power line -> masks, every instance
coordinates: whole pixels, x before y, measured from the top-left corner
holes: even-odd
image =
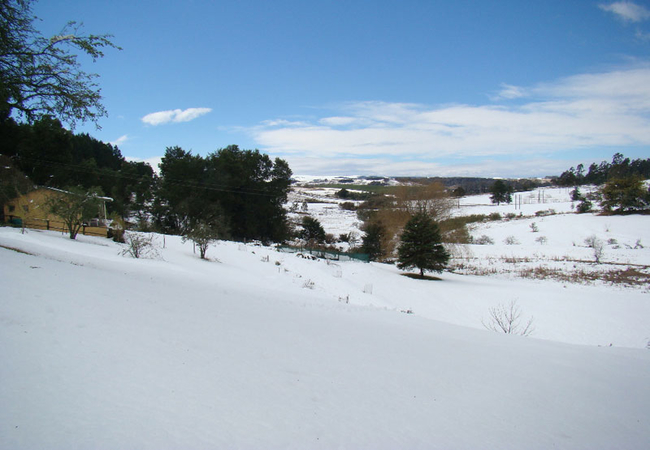
[[[234,188],[226,184],[220,184],[212,182],[198,181],[195,182],[186,180],[158,177],[154,174],[151,180],[160,179],[166,184],[169,185],[220,192],[271,197],[278,197],[265,191],[267,188],[242,187]],[[19,156],[18,160],[29,161],[35,165],[51,167],[63,167],[78,172],[98,176],[105,176],[127,180],[136,181],[141,181],[146,175],[137,176],[124,174],[109,168],[91,168],[78,164],[66,163],[38,158]],[[106,173],[104,170],[110,170]]]

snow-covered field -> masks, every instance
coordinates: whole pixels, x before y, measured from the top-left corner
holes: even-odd
[[[648,448],[650,444],[650,349],[650,299],[647,286],[522,278],[511,266],[556,264],[603,269],[650,265],[650,216],[607,217],[567,214],[537,217],[534,212],[553,207],[559,213],[572,210],[559,192],[547,192],[556,202],[522,204],[524,218],[480,223],[471,232],[476,237],[489,236],[495,244],[463,246],[455,261],[492,275],[441,274],[440,281],[416,280],[401,276],[394,266],[373,263],[313,261],[266,247],[223,242],[207,250],[211,261],[202,261],[181,238],[157,236],[159,258],[138,260],[121,255],[124,246],[105,239],[82,237],[73,242],[58,233],[0,228],[0,358],[0,448],[22,449],[119,448],[308,448],[573,449]],[[487,331],[481,322],[489,322],[489,308],[515,300],[525,320],[533,316],[535,332],[528,338]],[[475,196],[459,205],[469,213],[520,213],[513,205],[496,207]],[[595,235],[606,243],[602,264],[593,264],[593,250],[584,246],[584,238]],[[355,219],[330,212],[320,217],[328,233]],[[520,244],[507,245],[502,240],[514,235]],[[328,205],[309,203],[310,213]]]

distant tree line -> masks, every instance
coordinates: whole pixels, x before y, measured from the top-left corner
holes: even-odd
[[[643,181],[650,178],[650,159],[641,159],[631,160],[620,153],[616,153],[613,157],[611,163],[604,161],[599,164],[592,163],[586,173],[583,165],[581,164],[562,173],[555,181],[558,186],[574,186],[571,199],[578,202],[577,212],[588,212],[592,210],[594,201],[599,201],[604,212],[621,214],[642,212],[650,209],[650,191]],[[601,187],[596,191],[586,196],[580,192],[579,187],[585,185],[596,185]]]
[[[397,181],[416,184],[420,185],[425,184],[437,183],[441,184],[455,196],[460,197],[464,195],[471,195],[489,193],[494,184],[497,179],[493,178],[465,177],[401,177],[396,179]],[[524,178],[520,179],[513,179],[508,181],[509,186],[516,192],[530,191],[538,187],[549,185],[550,183],[546,181],[538,179],[533,179]]]
[[[565,171],[558,177],[554,179],[554,183],[560,186],[564,186],[601,185],[611,180],[632,177],[639,177],[645,179],[650,179],[650,158],[646,159],[639,159],[631,160],[620,153],[615,153],[611,162],[603,161],[599,164],[593,162],[586,170],[584,165],[580,164]]]

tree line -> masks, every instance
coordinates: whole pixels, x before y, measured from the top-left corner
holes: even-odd
[[[620,153],[614,154],[611,162],[603,161],[598,164],[593,162],[586,170],[584,164],[580,164],[565,171],[553,181],[559,186],[564,186],[569,187],[587,185],[602,185],[611,180],[633,177],[645,179],[650,179],[650,158],[646,159],[637,159],[631,160]]]
[[[177,146],[166,148],[158,176],[147,163],[126,161],[118,147],[98,141],[87,134],[75,134],[63,128],[59,121],[46,116],[32,124],[19,124],[9,119],[0,124],[0,133],[5,137],[1,149],[3,175],[1,181],[0,200],[2,204],[38,185],[73,191],[83,190],[110,197],[114,200],[108,203],[109,215],[134,223],[141,229],[151,229],[167,233],[186,234],[209,224],[223,235],[228,234],[238,240],[258,239],[268,241],[280,241],[288,237],[289,229],[284,208],[291,182],[292,173],[286,161],[278,158],[274,160],[257,150],[242,150],[235,144],[216,151],[205,157],[195,155]]]
[[[153,199],[156,177],[152,168],[146,163],[128,161],[123,157],[118,147],[113,145],[104,143],[86,134],[76,134],[64,128],[59,120],[45,116],[31,124],[27,123],[19,124],[9,117],[0,122],[0,135],[3,136],[0,153],[3,157],[0,198],[2,204],[36,185],[64,189],[71,187],[77,187],[87,190],[93,189],[101,195],[106,195],[114,200],[108,204],[109,212],[124,218],[141,213]],[[29,179],[30,183],[24,183],[25,176]]]

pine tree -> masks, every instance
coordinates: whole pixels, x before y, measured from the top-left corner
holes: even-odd
[[[381,222],[371,222],[364,227],[364,235],[362,238],[361,252],[368,254],[370,260],[374,261],[382,257],[383,253],[382,246],[382,240],[385,235],[385,228]]]
[[[420,276],[424,278],[424,271],[442,272],[448,263],[449,255],[442,244],[439,227],[426,212],[418,212],[407,222],[401,237],[401,242],[398,252],[398,267],[401,269],[419,268],[420,272]]]
[[[301,232],[301,237],[311,245],[323,243],[326,238],[326,233],[319,220],[309,216],[305,216],[302,221],[302,225],[303,229]]]
[[[490,189],[492,203],[496,203],[498,206],[501,202],[510,204],[512,201],[512,188],[503,181],[497,179]]]

